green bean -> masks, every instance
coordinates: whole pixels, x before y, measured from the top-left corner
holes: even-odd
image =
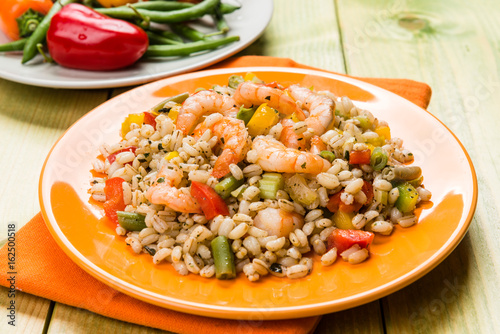
[[[0,45],[0,52],[20,51],[22,51],[26,43],[27,39],[28,38],[23,38],[25,39],[22,39],[14,41]]]
[[[211,240],[211,246],[214,262],[216,277],[218,279],[224,280],[227,279],[232,279],[236,277],[236,272],[234,260],[234,255],[232,251],[227,237],[221,235]]]
[[[370,162],[371,167],[375,170],[378,171],[382,170],[386,165],[388,160],[388,156],[387,155],[382,148],[378,147],[376,147],[373,151],[371,155]]]
[[[151,31],[147,31],[147,33],[150,45],[158,45],[156,44],[163,45],[173,45],[184,44],[183,42],[179,42],[179,41],[168,38],[156,33]]]
[[[278,173],[266,173],[262,175],[262,179],[259,182],[260,197],[264,199],[276,199],[277,191],[283,189],[284,185],[284,180],[282,175]]]
[[[61,1],[56,1],[30,37],[28,39],[23,49],[22,65],[34,58],[38,52],[37,45],[45,40],[47,32],[49,28],[52,17],[66,5],[70,3],[76,2],[78,0],[59,0]]]
[[[244,183],[244,179],[238,180],[233,176],[229,176],[220,181],[219,183],[215,185],[214,190],[224,199],[230,197],[232,191],[236,190],[239,187]]]
[[[214,14],[213,14],[217,29],[220,33],[225,33],[229,31],[230,30],[226,20],[225,20],[220,8],[221,4],[219,3],[214,9]]]
[[[151,22],[164,23],[176,23],[200,18],[206,14],[211,13],[220,0],[204,0],[198,4],[182,9],[163,12],[164,11],[159,11],[137,8],[136,10],[141,14],[150,18]],[[127,19],[137,18],[137,14],[130,8],[120,6],[120,7],[105,9],[103,8],[95,9],[99,12],[116,18]]]
[[[169,102],[181,103],[185,101],[189,96],[189,94],[190,93],[186,92],[168,98],[159,103],[152,108],[151,108],[150,112],[151,111],[157,112],[164,108],[165,104]]]
[[[241,6],[234,5],[227,3],[220,3],[220,11],[222,15],[230,14],[235,11],[241,8]]]
[[[143,9],[151,10],[164,11],[169,11],[190,8],[194,6],[194,4],[185,2],[169,1],[143,1],[131,4],[132,7]],[[125,6],[114,7],[116,8],[127,7]]]
[[[205,34],[183,23],[178,23],[180,24],[174,24],[170,25],[171,29],[176,33],[192,41],[196,41],[205,40],[206,38]]]
[[[236,118],[244,121],[244,122],[246,126],[254,114],[256,110],[256,108],[246,108],[242,106],[241,106],[236,116]]]
[[[398,186],[397,188],[399,192],[399,196],[395,203],[398,210],[404,213],[410,212],[414,210],[418,200],[419,195],[415,188],[411,185],[407,183]]]
[[[333,159],[334,161],[336,157],[334,153],[330,151],[324,150],[319,153],[319,154],[321,157],[329,161],[329,162],[333,162]]]
[[[122,211],[117,211],[118,222],[120,226],[129,231],[139,231],[147,227],[145,221],[145,216],[138,213]]]
[[[394,168],[395,179],[410,180],[412,180],[417,178],[420,177],[422,172],[420,167],[416,166],[398,166]]]
[[[200,41],[178,45],[157,45],[149,46],[145,54],[146,57],[159,57],[182,56],[186,56],[196,52],[214,49],[219,47],[239,40],[239,36],[230,36],[225,38],[210,40]]]

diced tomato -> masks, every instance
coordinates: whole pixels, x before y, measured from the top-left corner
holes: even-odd
[[[214,189],[207,185],[196,181],[192,181],[191,186],[191,194],[198,202],[200,204],[201,208],[207,219],[211,219],[219,215],[229,215],[229,211],[227,205],[223,199],[216,193]]]
[[[337,254],[340,254],[351,247],[356,244],[362,248],[366,248],[370,245],[374,238],[374,233],[366,231],[358,230],[351,230],[335,229],[329,237],[328,236],[327,242],[328,250],[334,247],[338,248],[337,249]]]
[[[151,125],[156,131],[156,122],[155,120],[156,116],[149,112],[144,112],[144,119],[143,123]]]
[[[370,164],[371,153],[372,152],[368,149],[364,150],[360,150],[360,151],[353,150],[349,152],[349,164]]]
[[[283,87],[276,81],[274,81],[269,83],[263,84],[267,87],[276,88],[281,89]]]
[[[107,157],[107,159],[111,165],[116,159],[116,156],[120,153],[129,151],[135,154],[136,147],[129,147],[122,149],[115,152],[111,154]]]
[[[344,191],[343,190],[331,196],[328,203],[326,207],[329,211],[334,213],[340,210],[341,211],[347,213],[354,212],[360,210],[363,204],[357,202],[351,203],[353,204],[348,205],[341,201],[341,196]],[[366,203],[370,203],[373,199],[373,188],[370,182],[365,181],[361,190],[365,193],[367,199]]]
[[[106,215],[109,219],[115,223],[118,223],[118,220],[116,212],[119,211],[123,211],[125,208],[122,184],[125,180],[119,177],[114,177],[106,180],[104,189],[106,200],[103,205],[104,210]]]

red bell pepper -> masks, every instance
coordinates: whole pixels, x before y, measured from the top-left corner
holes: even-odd
[[[211,219],[219,215],[229,215],[229,210],[224,200],[216,193],[214,189],[207,185],[196,181],[192,181],[191,186],[191,195],[197,200],[201,207],[201,208],[207,219]]]
[[[131,146],[117,151],[111,154],[107,157],[107,159],[111,165],[116,159],[116,156],[120,153],[129,151],[130,152],[135,153],[136,147]]]
[[[327,247],[329,251],[332,247],[337,247],[337,254],[340,254],[351,247],[356,244],[362,248],[366,248],[370,245],[374,238],[374,233],[366,231],[358,230],[351,230],[335,229],[327,239]]]
[[[340,210],[340,211],[348,213],[358,211],[364,204],[356,202],[348,205],[341,201],[341,196],[344,191],[343,190],[331,196],[326,206],[329,211],[334,213]],[[361,189],[365,194],[367,198],[367,204],[373,200],[373,187],[371,183],[365,180],[362,189]]]
[[[104,189],[106,200],[103,205],[104,210],[106,215],[109,219],[115,223],[118,223],[117,211],[123,211],[125,208],[122,183],[124,182],[124,179],[117,177],[106,180]]]
[[[156,116],[149,112],[144,112],[144,119],[143,123],[151,125],[156,131]]]
[[[149,44],[147,34],[139,27],[125,21],[110,18],[80,4],[73,3],[65,6],[53,17],[47,35],[47,43],[50,54],[54,61],[62,66],[85,70],[112,70],[122,68],[133,64],[144,54]]]
[[[370,164],[371,155],[371,151],[368,149],[364,150],[356,151],[354,150],[350,151],[349,156],[349,164]]]

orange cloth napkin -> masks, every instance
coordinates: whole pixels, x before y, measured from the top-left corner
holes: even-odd
[[[320,320],[320,316],[298,319],[253,322],[247,321],[229,320],[210,318],[182,313],[152,305],[132,298],[109,287],[88,274],[69,259],[52,238],[40,214],[38,214],[16,233],[16,289],[65,304],[86,309],[105,316],[137,324],[180,333],[204,333],[219,334],[236,332],[241,333],[251,332],[253,334],[291,333],[303,334],[312,332]],[[409,80],[393,79],[360,79],[394,92],[425,108],[430,100],[431,89],[425,84]],[[255,56],[246,56],[227,60],[212,67],[277,66],[311,68],[297,63],[289,59]],[[7,244],[0,251],[0,285],[9,286],[9,269],[7,261]]]

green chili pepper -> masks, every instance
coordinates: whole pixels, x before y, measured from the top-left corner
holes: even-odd
[[[234,260],[234,255],[232,251],[227,237],[221,235],[211,240],[211,246],[214,262],[216,277],[218,279],[224,280],[225,279],[232,279],[236,277],[236,272]]]
[[[239,40],[239,36],[230,36],[225,38],[210,40],[206,40],[189,43],[187,43],[180,45],[155,45],[149,46],[145,54],[146,57],[161,57],[182,56],[186,56],[191,54],[195,52],[203,51],[216,48]]]
[[[57,12],[61,10],[63,6],[72,3],[76,2],[78,0],[61,0],[55,2],[48,13],[46,15],[29,38],[27,40],[25,45],[23,49],[22,65],[29,61],[35,57],[38,51],[37,45],[41,43],[45,40],[47,32],[49,28],[51,19]]]

